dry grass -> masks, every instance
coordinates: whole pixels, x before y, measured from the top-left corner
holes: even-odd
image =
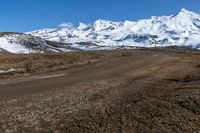
[[[22,67],[26,69],[25,73],[35,74],[61,70],[70,68],[77,69],[73,66],[80,66],[77,73],[78,77],[74,74],[65,78],[80,78],[81,76],[91,80],[78,79],[76,83],[70,86],[67,84],[55,86],[55,88],[44,91],[42,89],[37,93],[25,95],[0,101],[0,132],[92,132],[182,132],[200,132],[200,55],[188,53],[177,53],[164,51],[132,50],[121,51],[97,52],[69,53],[67,54],[46,54],[25,56],[23,55],[15,56],[11,55],[6,57],[0,57],[1,67],[15,65],[16,68]],[[85,65],[89,70],[83,68],[81,65]]]

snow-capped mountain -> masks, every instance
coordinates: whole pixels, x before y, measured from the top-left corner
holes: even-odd
[[[22,50],[16,51],[18,52],[23,51],[23,43],[25,39],[26,42],[32,39],[29,38],[34,38],[38,41],[34,42],[31,41],[28,47],[32,49],[28,51],[25,50],[25,52],[37,52],[39,46],[39,49],[44,48],[42,51],[45,49],[52,51],[85,50],[90,50],[113,49],[123,47],[135,47],[133,46],[142,47],[169,46],[175,45],[180,46],[186,46],[194,48],[200,48],[200,15],[196,13],[189,11],[183,8],[178,14],[169,16],[152,17],[149,19],[140,20],[135,22],[134,21],[114,22],[106,20],[98,20],[92,24],[85,24],[81,23],[76,27],[62,27],[55,29],[45,29],[29,32],[24,34],[12,35],[0,36],[0,49],[10,50],[6,49],[4,44],[10,44],[10,48],[19,49],[16,47],[21,46],[18,48]],[[9,41],[12,40],[17,40],[12,38],[23,40],[23,41]],[[17,44],[15,48],[14,47],[15,44]]]
[[[73,43],[71,44],[81,45],[82,42],[89,42],[96,45],[105,47],[130,46],[152,47],[157,46],[169,46],[173,45],[184,46],[190,46],[194,48],[200,48],[200,15],[182,8],[182,10],[176,15],[156,17],[149,18],[151,19],[140,20],[136,22],[129,21],[121,22],[114,22],[106,20],[98,20],[92,24],[87,25],[82,23],[77,27],[73,28],[46,29],[31,32],[27,33],[39,37],[49,40],[58,42]]]

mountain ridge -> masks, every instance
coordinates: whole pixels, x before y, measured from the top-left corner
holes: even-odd
[[[154,47],[177,46],[183,46],[200,49],[200,15],[191,11],[187,10],[183,8],[180,12],[175,15],[165,16],[153,16],[149,19],[144,19],[136,21],[129,21],[127,20],[123,22],[115,22],[108,20],[102,20],[100,19],[91,24],[87,24],[81,23],[76,27],[63,27],[51,29],[52,28],[38,30],[24,33],[24,34],[20,36],[29,36],[39,38],[44,41],[45,43],[41,44],[46,46],[46,42],[51,41],[51,42],[60,43],[61,49],[63,50],[58,50],[58,47],[51,49],[52,46],[46,47],[52,51],[58,51],[66,52],[72,50],[96,50],[113,49],[123,47]],[[2,36],[0,40],[1,41]]]
[[[169,45],[175,44],[179,45],[183,44],[183,42],[187,40],[185,37],[191,36],[190,31],[191,33],[200,35],[200,15],[190,11],[183,8],[177,15],[164,16],[158,17],[153,16],[149,19],[145,19],[136,21],[115,22],[107,20],[98,20],[93,23],[87,25],[82,23],[77,27],[72,28],[74,29],[66,28],[62,28],[58,30],[53,31],[53,30],[43,32],[40,30],[31,32],[29,33],[35,36],[39,36],[46,39],[57,41],[67,42],[71,42],[75,43],[84,40],[97,41],[106,43],[101,43],[98,45],[106,45],[111,43],[115,43],[119,45],[117,42],[121,41],[124,45],[128,45],[133,44],[130,46],[136,45],[136,47],[139,40],[139,43],[145,43],[146,36],[163,36],[166,38],[161,38],[156,40],[159,43],[159,41],[165,42],[168,40]],[[147,47],[151,42],[155,40],[155,38],[149,38],[150,40],[146,42]],[[141,36],[142,42],[136,37]],[[176,41],[177,38],[180,41]],[[134,37],[136,38],[134,41]],[[132,41],[131,39],[132,36]],[[188,45],[190,44],[185,44]]]

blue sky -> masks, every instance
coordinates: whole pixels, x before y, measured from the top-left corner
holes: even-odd
[[[168,15],[175,14],[181,10],[182,7],[195,12],[200,13],[200,0],[1,0],[0,17],[0,31],[12,31],[21,32],[34,30],[44,28],[52,28],[56,27],[60,24],[66,22],[72,22],[75,26],[80,22],[91,23],[98,19],[106,19],[116,21],[132,20],[136,20],[144,18],[148,18],[151,16]]]

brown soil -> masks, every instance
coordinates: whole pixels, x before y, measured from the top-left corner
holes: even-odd
[[[116,50],[118,51],[85,52],[62,54],[50,54],[32,55],[26,56],[22,55],[16,56],[12,55],[0,56],[0,66],[3,70],[7,67],[25,70],[20,72],[7,73],[1,76],[0,85],[0,132],[61,132],[142,132],[200,132],[200,55],[192,53],[181,53],[158,50]],[[27,67],[26,61],[30,61],[31,65]]]

